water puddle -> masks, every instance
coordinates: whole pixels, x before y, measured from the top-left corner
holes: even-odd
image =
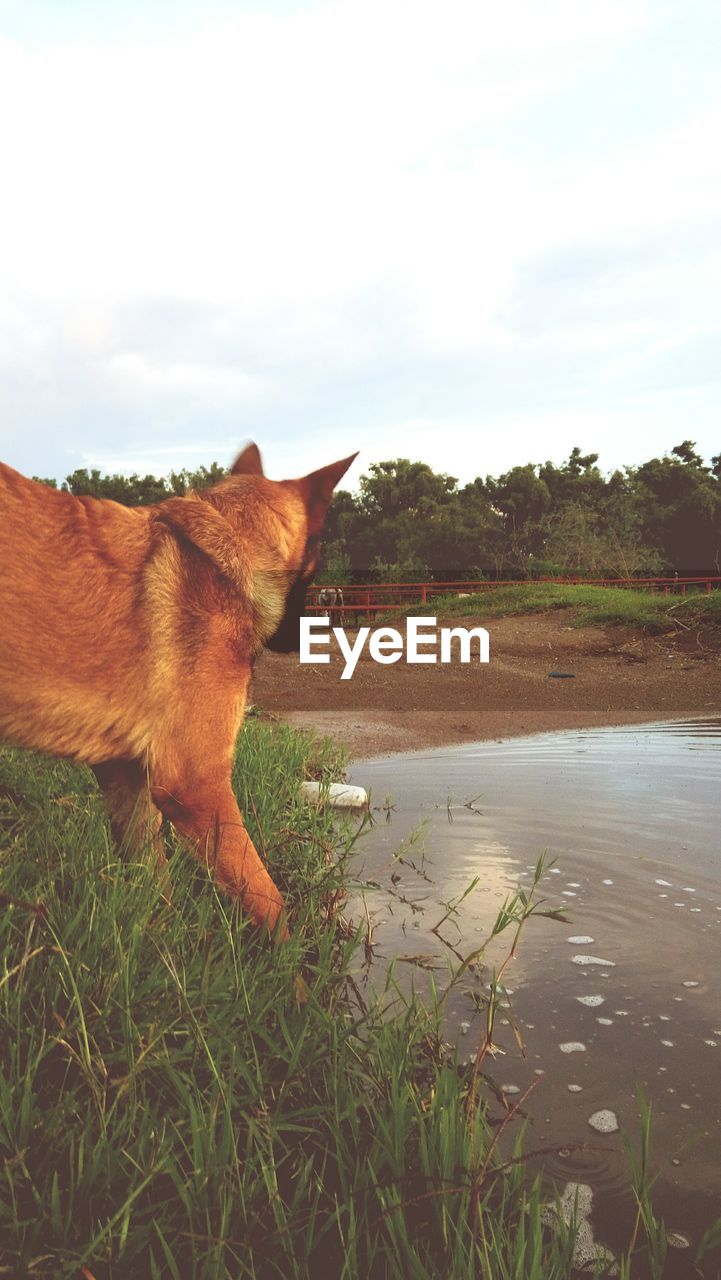
[[[376,825],[360,843],[361,874],[380,888],[367,896],[376,968],[395,958],[397,980],[422,991],[430,970],[438,986],[444,986],[449,966],[484,941],[504,898],[520,884],[530,885],[537,856],[544,849],[555,863],[542,878],[541,895],[549,906],[564,908],[569,923],[540,919],[529,921],[517,957],[506,971],[508,1008],[494,1038],[504,1051],[489,1069],[506,1093],[537,1085],[524,1107],[529,1116],[526,1149],[563,1142],[569,1153],[544,1159],[544,1169],[563,1186],[579,1183],[592,1189],[594,1227],[600,1240],[618,1252],[631,1233],[635,1211],[618,1130],[639,1134],[635,1082],[640,1081],[652,1106],[654,1203],[670,1230],[695,1245],[710,1221],[721,1212],[721,984],[717,973],[721,946],[721,718],[653,725],[562,732],[363,761],[354,766],[352,781],[369,788]],[[455,987],[447,1001],[447,1034],[470,1056],[483,1031],[474,997],[490,976],[486,967]],[[668,1276],[687,1276],[689,1253],[670,1251]],[[510,942],[507,934],[485,956],[491,965],[500,963]],[[513,1022],[525,1041],[525,1053],[518,1047]]]

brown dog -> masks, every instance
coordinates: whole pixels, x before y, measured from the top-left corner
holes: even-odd
[[[247,833],[231,786],[232,761],[254,660],[264,645],[285,651],[296,647],[306,585],[315,570],[322,522],[334,488],[356,455],[296,480],[273,482],[264,477],[257,447],[249,444],[226,477],[210,490],[139,509],[53,490],[0,464],[0,740],[85,762],[93,768],[104,794],[116,840],[127,839],[136,848],[155,835],[154,848],[162,859],[158,835],[162,814],[171,820],[220,883],[259,922],[285,933],[282,899]]]

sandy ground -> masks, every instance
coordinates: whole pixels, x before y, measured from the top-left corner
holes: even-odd
[[[721,712],[721,636],[684,631],[668,636],[647,636],[619,626],[572,627],[567,609],[545,613],[496,619],[487,623],[490,636],[490,664],[409,665],[402,660],[386,667],[375,663],[365,650],[350,681],[340,681],[343,660],[332,643],[330,665],[300,665],[297,654],[281,655],[265,652],[256,667],[250,698],[260,710],[276,714],[297,726],[318,731],[344,744],[355,758],[466,741],[504,737],[556,729],[712,715]],[[451,625],[472,627],[483,620],[453,617]],[[573,678],[554,678],[550,672],[562,672]]]

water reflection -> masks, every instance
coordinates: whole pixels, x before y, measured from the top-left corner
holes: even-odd
[[[657,1205],[671,1227],[696,1241],[721,1196],[721,988],[717,976],[721,920],[721,841],[720,836],[721,718],[550,734],[360,762],[352,780],[370,788],[375,805],[389,795],[393,806],[362,844],[363,873],[396,896],[380,891],[368,899],[379,960],[416,953],[442,968],[485,938],[507,893],[530,880],[541,849],[557,860],[541,881],[548,905],[565,908],[571,923],[532,920],[507,980],[513,990],[508,1022],[497,1037],[506,1054],[495,1069],[498,1083],[523,1088],[541,1076],[529,1106],[532,1122],[528,1145],[593,1140],[593,1149],[546,1161],[545,1168],[561,1180],[589,1183],[595,1191],[594,1216],[607,1243],[618,1246],[629,1215],[628,1176],[617,1135],[596,1135],[587,1124],[592,1113],[610,1107],[626,1131],[637,1131],[636,1080],[642,1082],[653,1104]],[[469,1054],[476,1046],[481,1025],[475,1004],[488,971],[470,974],[448,999],[448,1033]],[[405,982],[423,983],[425,971],[407,964]],[[521,1054],[509,1025],[513,1016],[527,1042]],[[504,939],[487,956],[497,964],[507,946]],[[417,841],[407,844],[420,819],[426,821]],[[472,893],[462,897],[473,877],[480,878]],[[567,1044],[583,1044],[583,1049],[564,1053]],[[432,929],[445,914],[440,938]]]

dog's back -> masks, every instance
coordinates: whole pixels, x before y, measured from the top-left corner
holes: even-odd
[[[150,548],[150,510],[125,508],[113,502],[77,497],[27,479],[0,463],[0,739],[81,758],[102,758],[123,728],[119,721],[141,673],[144,652],[142,570]],[[79,742],[78,724],[89,726],[83,742]]]

